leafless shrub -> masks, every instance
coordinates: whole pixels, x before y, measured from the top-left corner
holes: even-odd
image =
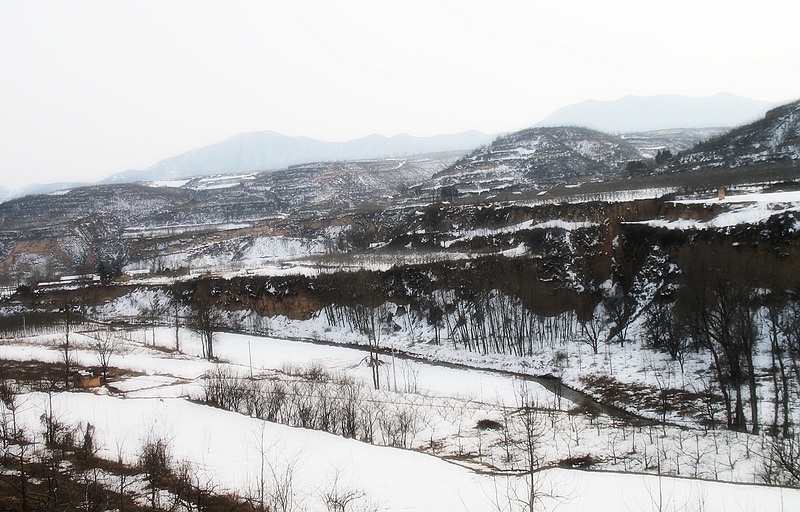
[[[111,358],[117,353],[119,345],[119,341],[116,335],[110,328],[98,331],[90,336],[93,338],[92,348],[97,352],[98,361],[102,370],[104,380],[107,379],[110,362]]]
[[[395,406],[397,407],[383,409],[378,416],[378,423],[384,444],[395,447],[402,448],[410,448],[417,433],[417,411],[411,406]]]
[[[316,412],[313,393],[316,387],[316,383],[312,381],[299,381],[294,383],[290,386],[291,392],[291,410],[293,410],[293,424],[302,428],[315,429]]]
[[[762,465],[759,476],[762,481],[768,484],[789,487],[800,488],[800,444],[795,436],[785,438],[773,437],[766,441],[767,446],[765,451],[766,455],[762,460]]]
[[[275,512],[291,512],[295,510],[297,505],[295,499],[294,483],[295,463],[291,461],[286,461],[282,466],[275,463],[270,463],[271,481],[268,492],[269,499]]]
[[[358,409],[359,413],[361,433],[359,437],[362,441],[370,443],[374,442],[375,438],[375,428],[379,418],[382,414],[383,404],[378,402],[367,399],[361,402]]]
[[[350,380],[343,380],[338,390],[337,398],[340,408],[338,419],[340,424],[341,435],[348,438],[356,438],[359,430],[360,413],[360,406],[363,396],[363,385],[357,382]]]
[[[285,422],[283,411],[287,401],[287,387],[280,381],[272,381],[264,390],[265,407],[264,416],[259,416],[260,418],[275,422]]]
[[[340,474],[337,472],[328,488],[320,493],[324,503],[328,512],[377,512],[378,506],[369,500],[365,492],[351,487],[340,485]]]
[[[147,439],[142,446],[138,458],[138,468],[143,474],[150,490],[149,503],[153,509],[157,509],[161,506],[159,488],[167,485],[169,479],[172,474],[172,456],[169,450],[168,440],[159,437]]]

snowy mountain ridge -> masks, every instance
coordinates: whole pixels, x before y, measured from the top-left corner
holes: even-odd
[[[674,170],[684,170],[697,171],[712,168],[749,166],[763,164],[793,164],[800,161],[800,100],[770,110],[762,119],[734,129],[727,133],[714,138],[680,154],[677,159],[670,167]]]
[[[531,128],[500,137],[487,147],[478,149],[446,170],[433,177],[445,183],[457,182],[462,175],[475,180],[486,181],[499,174],[511,174],[513,184],[542,188],[584,177],[618,176],[626,161],[640,158],[640,152],[627,142],[616,137],[584,128],[558,127],[554,128]]]

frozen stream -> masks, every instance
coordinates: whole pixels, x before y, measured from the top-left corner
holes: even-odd
[[[243,373],[250,371],[251,363],[254,373],[265,370],[282,371],[299,367],[320,366],[333,373],[343,373],[371,385],[371,369],[367,363],[368,352],[363,349],[300,341],[225,333],[221,334],[214,350],[220,359],[240,366]],[[520,380],[489,371],[462,368],[381,354],[381,381],[388,390],[407,393],[415,393],[438,397],[455,398],[504,406],[512,406],[516,403],[522,384]],[[525,385],[527,394],[543,407],[555,407],[558,401],[554,393],[540,383],[527,381]],[[571,402],[562,400],[561,408],[569,408],[575,405]]]

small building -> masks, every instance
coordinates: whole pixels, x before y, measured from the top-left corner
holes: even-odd
[[[719,188],[718,191],[718,200],[722,201],[723,200],[724,200],[726,196],[726,192],[725,188]]]
[[[80,370],[73,373],[73,383],[75,387],[85,389],[99,387],[102,385],[102,376],[92,372]]]

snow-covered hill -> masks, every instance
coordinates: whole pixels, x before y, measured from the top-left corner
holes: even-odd
[[[717,168],[751,166],[763,164],[776,164],[780,163],[792,165],[800,161],[800,100],[769,111],[764,118],[731,131],[699,145],[692,149],[681,153],[670,168],[677,170],[688,170],[695,171]]]
[[[636,148],[644,159],[654,159],[659,151],[668,150],[673,154],[690,149],[703,142],[719,136],[730,130],[726,128],[679,128],[677,129],[668,129],[640,132],[631,132],[620,134],[621,138]]]
[[[566,127],[551,128],[531,128],[501,137],[488,146],[476,150],[447,169],[434,176],[433,183],[435,188],[454,187],[458,195],[508,192],[521,189],[528,190],[546,189],[557,184],[571,183],[576,181],[620,177],[627,161],[639,159],[641,155],[635,147],[620,138],[584,128]]]

